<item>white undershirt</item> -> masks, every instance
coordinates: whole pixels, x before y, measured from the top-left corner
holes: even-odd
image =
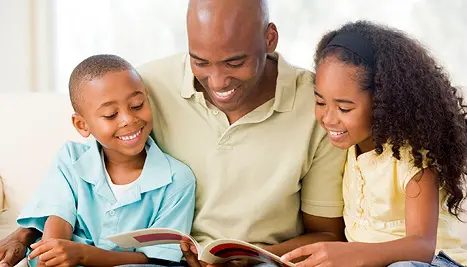
[[[113,183],[109,174],[107,171],[105,163],[103,150],[101,150],[101,157],[104,168],[107,181],[117,201],[117,202],[122,198],[125,193],[131,189],[139,178],[139,177],[129,184],[117,185]]]

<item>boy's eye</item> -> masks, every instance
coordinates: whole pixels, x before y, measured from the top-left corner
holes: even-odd
[[[115,113],[111,115],[105,115],[103,116],[104,118],[109,120],[114,119],[117,115],[117,113]]]
[[[143,107],[144,103],[145,102],[141,103],[142,104],[135,106],[130,107],[135,110],[139,110]]]
[[[351,111],[351,109],[347,109],[339,108],[341,112],[346,113],[347,113]]]
[[[316,101],[316,105],[320,106],[324,106],[326,104],[321,102]]]

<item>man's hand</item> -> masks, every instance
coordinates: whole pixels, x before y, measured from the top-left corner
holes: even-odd
[[[207,264],[198,260],[198,252],[196,246],[192,244],[193,243],[186,241],[188,242],[181,242],[180,247],[184,256],[185,259],[190,267],[205,267],[208,265]]]
[[[26,256],[26,246],[22,243],[20,241],[14,233],[13,233],[0,241],[0,267],[11,267],[15,265],[20,261]]]
[[[297,267],[330,266],[328,267],[341,266],[346,266],[353,267],[362,265],[362,257],[364,257],[359,249],[351,243],[339,242],[320,242],[298,248],[282,256],[282,260],[288,261],[305,256],[309,256],[306,259],[296,264]]]
[[[190,267],[242,267],[249,266],[257,264],[258,263],[252,264],[248,264],[250,263],[246,260],[234,260],[227,262],[223,264],[208,264],[202,261],[198,261],[198,252],[195,245],[194,245],[190,242],[182,242],[180,246],[181,249],[183,253],[185,259]]]
[[[27,259],[31,260],[37,257],[39,262],[47,266],[76,266],[83,262],[84,253],[83,252],[83,245],[69,240],[50,238],[52,239],[42,240],[37,243],[31,245],[32,251]]]

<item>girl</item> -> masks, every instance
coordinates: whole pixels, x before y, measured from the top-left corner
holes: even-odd
[[[303,256],[309,256],[299,266],[458,266],[467,265],[467,250],[462,249],[453,227],[462,210],[467,162],[467,142],[466,109],[458,95],[458,90],[451,85],[448,77],[424,48],[417,42],[398,30],[364,21],[358,21],[326,34],[319,43],[315,56],[316,72],[315,87],[316,103],[315,114],[322,127],[326,129],[334,146],[348,150],[343,184],[345,231],[349,243],[332,242],[311,244],[295,250],[283,256],[284,260],[291,260]],[[438,256],[433,258],[434,252],[438,250]]]

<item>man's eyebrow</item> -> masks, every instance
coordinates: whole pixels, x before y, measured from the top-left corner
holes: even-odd
[[[198,60],[207,62],[208,60],[202,58],[193,53],[190,52],[189,55],[193,58]]]
[[[248,57],[248,55],[244,54],[236,56],[235,56],[228,58],[222,61],[224,62],[228,62],[233,61],[242,60]]]

